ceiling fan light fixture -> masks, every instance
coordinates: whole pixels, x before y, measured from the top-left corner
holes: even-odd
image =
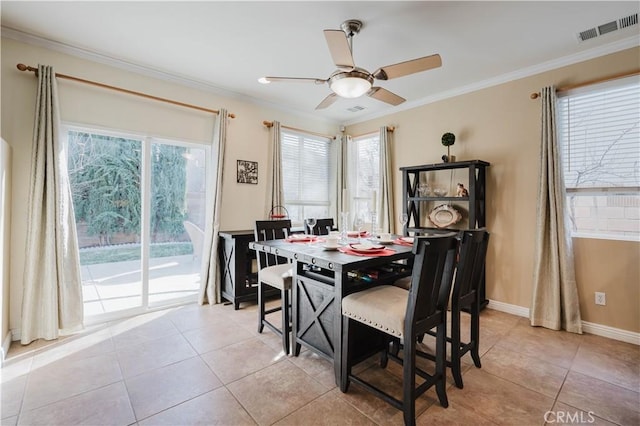
[[[329,79],[329,84],[332,91],[343,98],[356,98],[361,96],[368,92],[372,88],[373,78],[367,73],[365,73],[355,70],[348,72],[341,72],[334,75]]]

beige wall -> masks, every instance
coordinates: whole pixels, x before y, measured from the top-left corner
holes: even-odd
[[[1,136],[13,147],[12,212],[12,228],[10,288],[10,326],[12,330],[19,329],[26,230],[27,201],[33,124],[37,80],[32,73],[21,72],[16,69],[17,62],[35,66],[40,63],[54,66],[57,72],[126,88],[213,109],[225,108],[236,115],[228,127],[221,219],[221,228],[227,230],[252,229],[255,220],[265,218],[267,167],[268,129],[262,125],[262,120],[278,120],[287,125],[325,134],[337,134],[338,125],[321,120],[307,119],[283,112],[144,76],[4,38],[1,42],[1,84]],[[212,115],[139,98],[60,79],[59,90],[62,119],[71,122],[146,133],[156,136],[208,141],[211,137],[213,121]],[[259,185],[236,184],[236,163],[238,159],[257,161],[259,165]]]
[[[397,208],[401,203],[399,166],[439,162],[446,150],[440,143],[440,136],[449,130],[458,136],[451,153],[459,160],[480,158],[492,164],[488,171],[488,228],[492,231],[487,273],[487,296],[492,300],[529,308],[531,297],[539,134],[539,102],[529,99],[529,94],[551,83],[560,86],[592,79],[638,68],[640,49],[637,48],[427,105],[348,127],[348,133],[356,135],[376,130],[380,125],[395,125],[393,162]],[[222,224],[223,229],[250,229],[254,220],[264,217],[267,161],[267,131],[261,124],[262,120],[279,120],[285,124],[327,134],[336,134],[337,125],[319,120],[305,119],[297,116],[151,78],[2,38],[2,135],[13,147],[12,217],[10,327],[19,328],[27,197],[36,81],[33,75],[20,72],[14,66],[19,62],[34,65],[41,63],[52,65],[60,72],[211,108],[226,108],[238,116],[229,126],[226,156]],[[640,248],[638,243],[576,239],[576,265],[583,320],[640,333],[640,302],[638,293]],[[160,136],[193,139],[209,139],[211,132],[209,118],[205,115],[123,96],[75,83],[60,82],[60,94],[63,119],[86,124],[123,127]],[[235,183],[235,163],[237,159],[259,161],[259,185],[244,185]],[[593,305],[593,291],[606,291],[608,304],[604,307]]]
[[[490,162],[487,179],[487,227],[492,233],[487,263],[487,297],[492,300],[528,308],[531,301],[537,181],[540,107],[539,101],[530,99],[529,95],[547,85],[564,86],[637,69],[640,63],[640,49],[635,48],[427,105],[347,127],[347,133],[356,135],[374,131],[381,125],[397,126],[394,136],[393,165],[396,206],[400,206],[402,181],[398,167],[440,162],[447,149],[440,144],[441,134],[452,131],[458,137],[450,153],[460,160],[480,159]],[[634,332],[640,332],[640,306],[639,283],[640,244],[634,242],[575,239],[576,255],[576,270],[583,320]],[[608,306],[595,306],[594,291],[606,291]]]

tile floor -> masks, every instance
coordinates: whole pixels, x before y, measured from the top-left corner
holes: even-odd
[[[402,425],[401,412],[352,385],[345,395],[334,384],[331,364],[309,351],[303,351],[299,357],[284,356],[280,349],[280,341],[272,332],[256,333],[256,305],[243,305],[238,312],[228,305],[202,306],[190,305],[106,324],[54,342],[37,341],[28,346],[13,345],[2,371],[2,425],[189,425],[193,424],[220,425]],[[640,347],[591,335],[577,335],[530,327],[526,319],[485,308],[481,320],[482,369],[477,369],[465,358],[463,390],[453,387],[449,376],[449,409],[439,407],[433,389],[421,397],[417,404],[417,424],[422,425],[535,425],[577,423],[604,425],[640,425]],[[373,360],[361,366],[362,374],[387,389],[400,384],[401,371],[393,361],[382,371]]]

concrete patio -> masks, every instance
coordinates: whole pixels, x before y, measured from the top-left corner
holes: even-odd
[[[124,261],[81,266],[85,317],[99,315],[139,307],[142,303],[142,273],[140,260]],[[156,306],[169,303],[177,299],[183,300],[190,297],[195,300],[200,284],[200,260],[192,255],[173,256],[153,258],[149,259],[149,306]]]

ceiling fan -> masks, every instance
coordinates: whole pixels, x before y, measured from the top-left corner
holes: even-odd
[[[338,69],[326,79],[287,77],[262,77],[258,81],[264,84],[275,82],[297,82],[321,84],[327,83],[333,92],[329,95],[317,106],[316,110],[326,108],[335,102],[339,97],[350,98],[356,98],[365,94],[368,96],[395,106],[401,104],[405,99],[381,87],[373,86],[374,79],[379,80],[387,80],[436,68],[442,65],[440,54],[436,54],[382,67],[371,73],[361,67],[356,67],[353,58],[352,44],[354,35],[359,33],[363,25],[360,20],[351,19],[342,23],[340,30],[323,30],[333,61]]]

